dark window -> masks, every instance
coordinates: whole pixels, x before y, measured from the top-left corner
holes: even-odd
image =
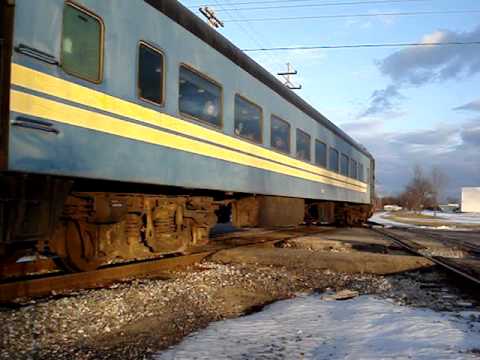
[[[285,153],[290,153],[290,124],[287,122],[277,117],[272,115],[271,120],[271,144],[272,148],[276,149]]]
[[[327,146],[325,143],[321,142],[317,139],[315,142],[315,163],[320,166],[325,167],[327,166]]]
[[[235,134],[255,142],[262,143],[262,109],[257,105],[247,100],[239,95],[235,95],[235,118],[234,120]]]
[[[349,159],[347,155],[343,154],[342,153],[341,158],[340,171],[342,175],[348,176],[349,164]]]
[[[296,157],[301,160],[303,160],[310,161],[311,157],[310,142],[310,136],[301,130],[297,128],[296,135],[297,139],[296,140]]]
[[[329,169],[333,171],[338,172],[339,170],[339,154],[337,150],[333,148],[330,148],[329,153]]]
[[[364,174],[364,168],[363,164],[359,164],[359,175],[358,179],[361,181],[365,181]]]
[[[78,77],[95,82],[100,82],[102,75],[101,67],[102,63],[102,23],[98,18],[71,4],[66,4],[64,9],[63,18],[63,25],[61,51],[61,64],[63,69],[67,72]]]
[[[219,127],[222,127],[222,89],[218,84],[191,70],[185,66],[180,66],[179,89],[179,111],[194,118]]]
[[[161,52],[141,42],[139,49],[139,58],[138,81],[139,97],[145,100],[153,102],[157,104],[163,104],[163,92],[164,62],[163,56]]]
[[[357,162],[355,160],[351,159],[350,168],[350,176],[355,179],[357,179]]]

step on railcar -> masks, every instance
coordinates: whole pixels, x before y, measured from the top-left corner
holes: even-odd
[[[56,256],[73,270],[90,270],[107,263],[179,253],[207,241],[210,229],[218,222],[231,222],[238,227],[295,225],[305,221],[352,224],[366,220],[371,210],[374,181],[374,160],[366,150],[227,40],[174,0],[35,0],[1,0],[0,189],[0,255],[4,261],[28,254]]]

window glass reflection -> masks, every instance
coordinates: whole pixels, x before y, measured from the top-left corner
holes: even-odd
[[[341,156],[341,168],[340,166],[341,174],[347,176],[348,176],[349,163],[349,159],[347,155],[343,154]]]
[[[337,150],[333,148],[330,148],[329,153],[329,169],[333,171],[338,172],[339,168],[339,154]]]
[[[140,44],[139,55],[138,85],[139,91],[139,96],[144,99],[161,105],[163,101],[163,54],[144,44]]]
[[[99,20],[83,11],[72,5],[66,4],[64,10],[63,19],[62,42],[61,52],[62,66],[65,71],[84,79],[96,82],[101,81],[101,52],[102,48],[101,39],[102,26]]]
[[[351,161],[350,172],[350,176],[355,179],[357,179],[357,163],[356,161],[352,159]]]
[[[285,121],[275,116],[271,116],[271,146],[276,149],[282,152],[286,153],[290,153],[290,125]]]
[[[320,166],[325,167],[327,166],[327,148],[326,144],[317,140],[315,142],[315,163]]]
[[[222,92],[221,87],[212,81],[205,78],[196,73],[184,66],[180,66],[180,73],[179,96],[179,108],[180,112],[219,127],[222,127]]]
[[[311,157],[310,144],[310,136],[304,132],[299,129],[297,129],[296,136],[297,137],[296,142],[296,157],[299,159],[303,160],[310,161]]]
[[[235,133],[237,135],[258,143],[262,143],[262,109],[257,105],[249,101],[238,95],[235,95],[235,117],[234,121]]]

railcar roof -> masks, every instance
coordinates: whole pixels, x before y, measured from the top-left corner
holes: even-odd
[[[358,150],[370,158],[373,158],[366,148],[357,142],[325,117],[318,111],[299,96],[291,90],[286,87],[274,76],[237,47],[227,39],[209,26],[196,15],[181,4],[176,0],[143,0],[148,4],[160,11],[203,41],[231,60],[233,62],[256,78],[292,104],[342,138]]]

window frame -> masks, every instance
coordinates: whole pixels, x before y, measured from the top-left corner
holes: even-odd
[[[166,58],[165,51],[155,46],[144,40],[139,40],[137,48],[138,48],[137,57],[137,76],[136,80],[137,84],[137,97],[141,100],[156,106],[164,107],[166,102],[166,76],[167,78],[166,69]],[[145,98],[141,96],[140,81],[140,49],[142,45],[148,48],[161,55],[163,60],[162,63],[162,74],[163,72],[162,81],[162,102],[158,103],[151,100]]]
[[[365,167],[363,163],[359,163],[358,176],[358,180],[362,182],[366,183],[365,176]]]
[[[282,118],[272,113],[271,112],[270,121],[270,148],[275,151],[279,152],[282,154],[291,155],[292,149],[292,144],[291,137],[292,139],[291,133],[292,127],[290,123]],[[272,131],[273,123],[272,118],[274,117],[281,122],[287,124],[289,129],[288,134],[288,139],[289,151],[285,152],[273,146]]]
[[[177,99],[177,105],[178,113],[183,117],[188,119],[193,120],[197,123],[204,125],[216,130],[223,130],[224,126],[224,89],[221,83],[217,81],[213,78],[203,73],[195,68],[189,64],[180,61],[178,68],[178,75],[177,82],[178,86]],[[218,125],[212,123],[202,119],[186,113],[182,112],[180,108],[180,71],[181,67],[183,67],[207,81],[214,84],[220,88],[220,124]]]
[[[335,147],[331,146],[329,146],[328,153],[328,161],[327,168],[331,171],[340,174],[340,153]],[[337,162],[336,171],[335,169],[331,169],[330,158],[330,153],[332,150],[336,152],[337,154]]]
[[[296,135],[295,158],[301,161],[308,162],[306,163],[311,163],[312,161],[312,136],[305,131],[299,128],[296,128]],[[300,132],[306,135],[309,139],[309,159],[301,159],[297,156],[298,148],[298,132]]]
[[[353,179],[358,180],[358,161],[352,158],[350,158],[350,171],[349,176]],[[354,173],[353,175],[352,169],[354,169]]]
[[[340,165],[339,174],[346,177],[349,177],[350,169],[350,158],[347,154],[343,153],[340,153]],[[343,157],[347,159],[346,174],[343,174],[342,171],[342,159]]]
[[[315,146],[314,151],[315,149],[315,155],[314,164],[317,166],[328,170],[328,161],[329,163],[328,155],[329,147],[326,142],[319,140],[320,139],[315,139]],[[316,144],[319,143],[325,145],[325,166],[321,165],[322,164],[317,163],[317,157]]]
[[[104,79],[104,51],[105,43],[104,45],[105,35],[105,24],[102,18],[98,15],[87,8],[71,1],[66,1],[63,8],[64,10],[66,6],[70,6],[87,15],[95,19],[99,22],[100,26],[99,52],[100,56],[99,63],[99,76],[97,80],[93,80],[80,75],[79,74],[66,69],[63,65],[64,61],[62,47],[63,49],[64,29],[64,13],[62,13],[62,27],[60,39],[60,59],[59,66],[65,73],[80,79],[96,84],[101,84]]]
[[[242,95],[238,92],[234,94],[233,121],[233,132],[234,136],[239,138],[245,141],[258,145],[264,145],[264,114],[263,107],[262,107],[249,99],[243,95]],[[260,141],[258,142],[254,140],[252,140],[242,136],[243,135],[236,134],[235,129],[235,99],[237,96],[243,100],[251,105],[260,109]]]

